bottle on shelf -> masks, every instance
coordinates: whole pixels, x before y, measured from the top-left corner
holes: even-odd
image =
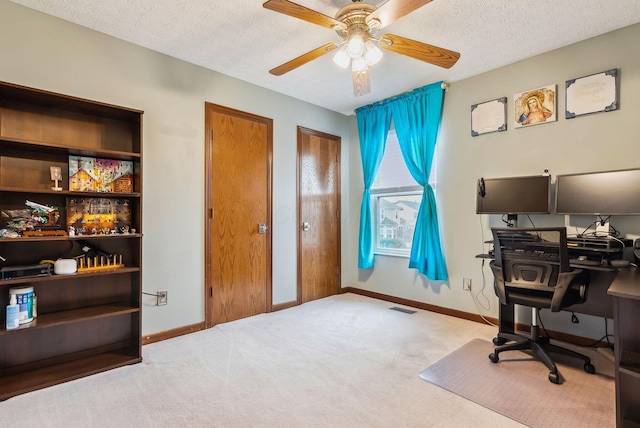
[[[17,303],[16,296],[15,294],[10,294],[10,302],[6,309],[6,329],[10,330],[19,328],[19,307]]]

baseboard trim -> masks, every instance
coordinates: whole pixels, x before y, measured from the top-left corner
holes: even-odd
[[[147,335],[142,337],[142,345],[145,345],[165,340],[183,335],[192,333],[206,329],[205,328],[205,323],[203,320],[202,322],[181,327],[173,329]]]
[[[145,345],[169,339],[183,335],[192,333],[206,329],[205,324],[203,320],[202,322],[164,331],[151,334],[142,337],[142,345]],[[297,301],[292,301],[279,304],[273,305],[272,312],[287,309],[298,305]]]
[[[350,287],[341,288],[343,293],[349,292],[394,303],[425,310],[454,317],[468,320],[486,324],[486,321],[479,315],[453,309],[447,308],[425,303],[393,296],[361,289]],[[490,322],[497,325],[498,321],[496,318],[488,317],[484,317]]]
[[[341,293],[349,293],[357,294],[393,303],[416,308],[459,318],[485,324],[489,321],[497,326],[499,322],[498,318],[488,317],[483,317],[479,315],[457,310],[393,296],[352,287],[346,287],[341,289]],[[608,347],[607,343],[602,343],[594,344],[595,340],[593,339],[550,330],[546,330],[552,339],[580,346],[603,347]],[[517,323],[515,326],[516,331],[528,333],[530,330],[530,326]]]

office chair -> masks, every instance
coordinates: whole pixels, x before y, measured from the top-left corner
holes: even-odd
[[[549,353],[551,351],[584,360],[584,370],[588,373],[595,373],[595,369],[588,356],[551,344],[548,337],[541,337],[537,321],[538,311],[544,307],[556,312],[570,305],[583,302],[585,298],[586,282],[582,269],[570,269],[565,227],[548,227],[546,228],[492,228],[494,248],[494,260],[490,263],[495,279],[495,290],[502,305],[516,304],[531,307],[531,331],[529,337],[521,334],[500,332],[493,341],[497,346],[488,358],[494,363],[498,362],[500,353],[512,350],[531,350],[549,369],[549,380],[553,383],[559,384],[558,370]],[[509,341],[515,342],[502,344]]]

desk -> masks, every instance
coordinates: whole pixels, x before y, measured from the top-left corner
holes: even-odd
[[[608,293],[614,299],[615,363],[615,378],[617,427],[640,427],[640,289],[640,268],[632,268],[621,269],[609,288]]]

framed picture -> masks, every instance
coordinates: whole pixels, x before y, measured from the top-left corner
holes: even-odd
[[[501,132],[507,130],[506,117],[506,110],[507,98],[503,97],[497,99],[477,104],[471,105],[471,136],[474,137],[487,133],[496,132]]]
[[[514,124],[515,128],[520,128],[528,126],[552,122],[557,121],[556,110],[556,84],[547,86],[531,90],[514,95],[514,107],[515,111],[514,120]]]
[[[62,180],[62,176],[61,169],[60,167],[55,167],[51,166],[50,169],[51,181],[59,180],[57,181]]]
[[[114,192],[117,193],[131,193],[133,190],[133,162],[129,161],[116,160],[77,156],[70,155],[69,158],[69,191],[95,192],[108,193]]]
[[[607,112],[617,110],[618,102],[618,69],[612,69],[603,72],[566,81],[566,110],[565,115],[566,119],[571,119],[581,115],[596,113]]]

